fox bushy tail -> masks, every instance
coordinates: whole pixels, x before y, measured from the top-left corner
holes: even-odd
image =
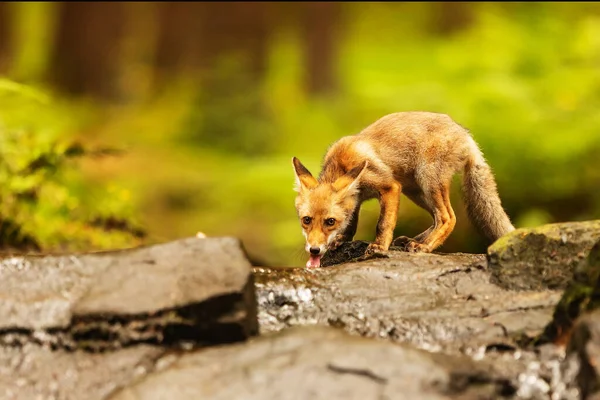
[[[515,229],[506,213],[502,207],[495,180],[491,169],[484,159],[482,154],[475,145],[472,155],[466,164],[464,172],[463,183],[463,193],[468,215],[473,224],[490,242],[494,242],[500,237],[509,232]]]

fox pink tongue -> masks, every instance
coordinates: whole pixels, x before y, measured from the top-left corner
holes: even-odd
[[[310,257],[306,265],[306,267],[311,268],[320,267],[320,263],[321,255],[310,255]]]

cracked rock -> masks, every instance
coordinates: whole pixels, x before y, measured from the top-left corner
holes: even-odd
[[[251,267],[237,238],[189,238],[164,244],[127,250],[67,256],[30,256],[10,257],[0,260],[0,345],[21,346],[30,343],[55,349],[101,351],[142,343],[168,345],[225,343],[243,340],[257,332],[256,305]]]

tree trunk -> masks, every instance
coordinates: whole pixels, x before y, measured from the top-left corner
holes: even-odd
[[[160,83],[164,83],[166,77],[185,72],[191,72],[198,68],[201,57],[201,39],[200,31],[201,19],[204,12],[205,4],[201,3],[177,2],[161,2],[159,6],[159,16],[158,20],[159,28],[156,55],[156,80]]]
[[[266,46],[270,27],[267,16],[271,5],[267,3],[240,2],[236,3],[203,2],[199,3],[169,2],[161,4],[159,23],[160,25],[156,59],[158,80],[163,81],[166,76],[179,73],[210,72],[215,66],[216,59],[223,54],[234,53],[241,53],[245,59],[243,63],[251,77],[258,80],[263,76],[266,64]]]
[[[337,46],[337,32],[341,17],[341,4],[334,2],[312,2],[300,4],[303,5],[301,25],[305,54],[305,69],[306,73],[305,80],[307,89],[310,94],[324,94],[334,91],[337,87],[335,65]]]
[[[50,81],[66,92],[76,95],[88,95],[107,98],[115,94],[116,81],[118,73],[118,64],[120,56],[120,49],[125,14],[124,5],[118,2],[63,2],[59,4],[56,42],[54,52],[51,58],[50,75]]]
[[[449,35],[467,28],[473,21],[474,17],[473,12],[473,7],[477,5],[466,2],[441,2],[433,4],[435,17],[434,22],[433,31],[438,34],[443,35]]]
[[[10,43],[9,14],[9,5],[5,2],[0,2],[0,74],[6,74],[9,68],[10,50]]]
[[[218,57],[224,54],[234,52],[242,55],[245,59],[248,75],[255,80],[261,79],[264,74],[266,66],[267,42],[270,30],[268,14],[272,6],[268,3],[256,2],[238,2],[230,3],[208,2],[204,3],[205,9],[203,21],[200,28],[200,35],[208,39],[204,44],[202,63],[204,68],[212,68],[213,64]]]

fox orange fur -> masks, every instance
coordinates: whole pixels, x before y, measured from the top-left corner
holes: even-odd
[[[450,184],[455,173],[464,172],[463,193],[469,217],[473,223],[491,242],[515,229],[501,204],[493,174],[478,146],[469,133],[447,115],[427,112],[400,112],[384,116],[357,134],[344,137],[332,144],[325,155],[320,175],[316,180],[295,156],[292,160],[296,178],[296,207],[306,241],[306,249],[310,256],[307,267],[319,266],[321,257],[327,250],[338,247],[341,243],[352,240],[356,232],[360,205],[367,199],[378,198],[380,205],[380,216],[377,224],[375,241],[367,247],[367,254],[387,251],[392,243],[405,245],[406,250],[416,252],[430,252],[442,245],[454,229],[456,220],[450,201]],[[401,193],[432,215],[433,225],[412,239],[401,237],[394,240],[393,236]]]

